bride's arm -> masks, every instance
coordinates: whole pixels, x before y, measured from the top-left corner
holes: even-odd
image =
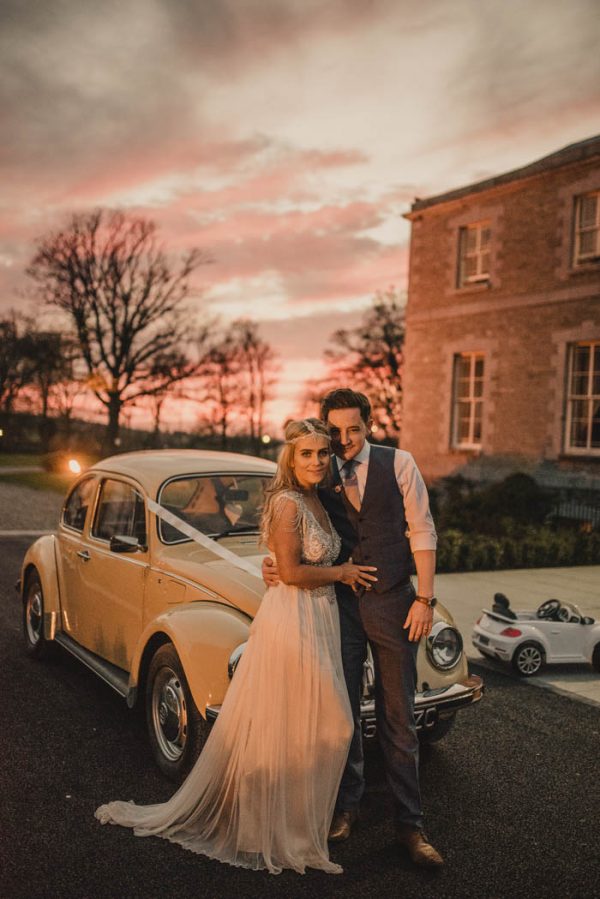
[[[269,543],[276,557],[280,580],[285,584],[310,589],[340,581],[354,586],[360,584],[366,586],[378,579],[369,573],[377,570],[371,566],[359,566],[349,562],[340,565],[320,567],[301,563],[301,535],[298,522],[298,511],[295,502],[291,499],[285,499],[269,536]]]

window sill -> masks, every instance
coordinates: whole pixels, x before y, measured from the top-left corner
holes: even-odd
[[[468,284],[457,287],[455,287],[453,293],[458,296],[475,294],[485,292],[492,288],[492,284],[490,280],[486,281],[478,282],[472,284]]]
[[[600,258],[596,258],[579,263],[572,263],[567,270],[568,275],[570,276],[588,273],[596,273],[600,268]]]
[[[456,454],[462,453],[472,455],[482,455],[482,445],[453,445],[450,447],[450,451]]]

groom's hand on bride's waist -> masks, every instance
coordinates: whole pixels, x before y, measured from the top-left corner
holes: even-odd
[[[267,586],[278,586],[280,582],[277,564],[275,560],[268,556],[263,559],[262,566],[262,574],[263,580]]]

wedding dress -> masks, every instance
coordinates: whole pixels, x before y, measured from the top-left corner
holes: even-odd
[[[267,590],[250,629],[248,640],[220,712],[198,761],[179,790],[166,803],[144,806],[118,800],[99,807],[95,814],[101,822],[131,827],[138,836],[160,836],[186,848],[233,865],[279,873],[285,867],[304,873],[306,866],[340,874],[342,868],[328,859],[327,836],[353,729],[352,716],[342,669],[338,611],[333,584],[310,590],[281,584]],[[329,521],[329,532],[324,529],[298,492],[286,490],[276,500],[293,499],[297,509],[296,523],[301,535],[302,563],[319,566],[332,565],[340,550],[340,539]]]

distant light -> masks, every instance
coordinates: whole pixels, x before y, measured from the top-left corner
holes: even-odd
[[[75,459],[70,459],[68,462],[68,468],[71,473],[76,474],[80,474],[82,469],[80,463]]]
[[[377,424],[373,424],[371,429],[373,433],[377,432],[378,428],[378,426]]]
[[[270,443],[271,442],[271,438],[268,434],[264,434],[261,438],[262,443],[266,445]]]
[[[3,437],[4,436],[4,432],[2,428],[0,428],[0,437]]]

